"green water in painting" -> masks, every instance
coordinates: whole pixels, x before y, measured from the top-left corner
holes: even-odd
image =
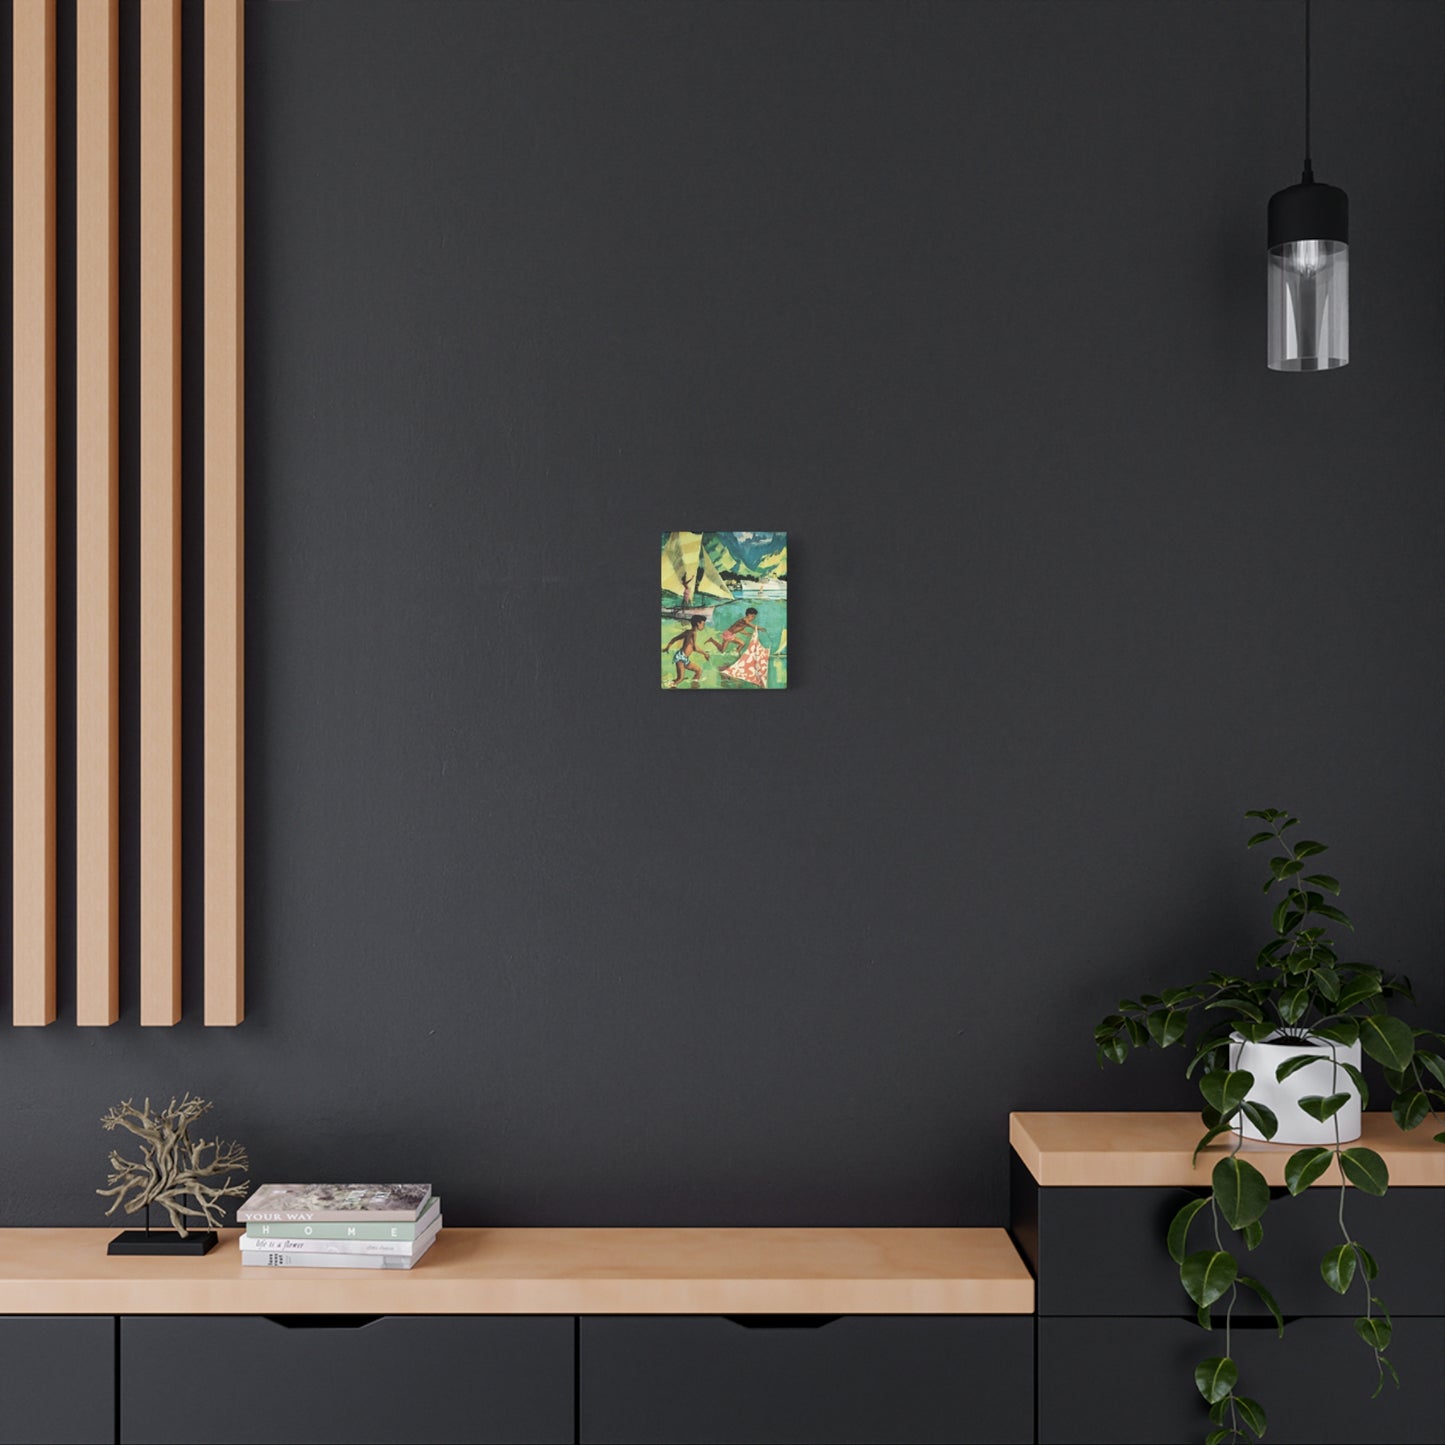
[[[787,653],[779,658],[776,651],[788,622],[786,599],[750,598],[720,604],[702,629],[698,640],[702,655],[702,677],[697,683],[697,690],[760,690],[750,685],[720,676],[721,670],[736,660],[737,652],[731,648],[724,660],[708,639],[719,639],[728,626],[741,618],[749,607],[757,607],[762,645],[770,649],[768,689],[784,688],[787,684]],[[676,677],[675,657],[681,648],[681,644],[660,657],[661,684],[666,688]],[[664,646],[686,628],[685,620],[665,616],[661,621],[660,647]],[[691,690],[694,680],[689,671],[677,690]]]

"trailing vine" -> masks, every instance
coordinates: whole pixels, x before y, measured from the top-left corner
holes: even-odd
[[[1260,1245],[1271,1191],[1261,1172],[1240,1155],[1239,1125],[1246,1119],[1263,1138],[1272,1140],[1279,1127],[1275,1113],[1252,1096],[1254,1074],[1231,1066],[1231,1040],[1329,1048],[1330,1094],[1304,1096],[1296,1102],[1311,1118],[1333,1124],[1334,1144],[1300,1148],[1285,1161],[1287,1193],[1297,1195],[1335,1168],[1339,1175],[1339,1242],[1325,1251],[1319,1268],[1326,1286],[1344,1296],[1359,1282],[1364,1307],[1353,1328],[1372,1353],[1380,1393],[1387,1375],[1400,1384],[1388,1354],[1394,1324],[1375,1286],[1379,1266],[1347,1225],[1348,1187],[1383,1197],[1389,1186],[1388,1168],[1377,1151],[1341,1141],[1338,1114],[1357,1092],[1363,1109],[1370,1099],[1367,1080],[1339,1051],[1356,1045],[1382,1068],[1398,1128],[1412,1130],[1445,1107],[1445,1033],[1413,1028],[1390,1011],[1394,1000],[1414,1001],[1408,980],[1366,963],[1341,962],[1327,927],[1332,924],[1353,931],[1352,921],[1335,903],[1342,885],[1311,861],[1329,850],[1322,842],[1286,839],[1299,820],[1281,809],[1258,809],[1245,815],[1263,824],[1245,846],[1273,845],[1263,892],[1280,891],[1271,915],[1272,936],[1257,953],[1252,977],[1213,972],[1201,982],[1123,1000],[1093,1031],[1100,1063],[1122,1063],[1133,1048],[1192,1047],[1186,1078],[1200,1070],[1203,1131],[1193,1157],[1224,1134],[1233,1134],[1229,1152],[1213,1166],[1208,1194],[1186,1202],[1169,1224],[1165,1243],[1202,1328],[1212,1331],[1216,1306],[1223,1310],[1223,1353],[1200,1361],[1194,1379],[1215,1427],[1205,1445],[1222,1445],[1264,1435],[1268,1416],[1258,1400],[1238,1392],[1239,1372],[1232,1354],[1232,1322],[1241,1287],[1258,1296],[1283,1336],[1284,1318],[1268,1287],[1239,1268],[1239,1246],[1224,1233],[1231,1230],[1248,1253]],[[1288,1057],[1276,1069],[1277,1082],[1323,1058],[1317,1051]],[[1207,1208],[1212,1247],[1190,1250],[1190,1228]],[[1445,1129],[1434,1140],[1445,1145]]]

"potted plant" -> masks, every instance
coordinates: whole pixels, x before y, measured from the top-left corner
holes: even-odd
[[[1414,1001],[1407,980],[1365,963],[1340,961],[1329,928],[1354,928],[1335,902],[1342,885],[1312,861],[1328,850],[1318,841],[1290,838],[1299,819],[1272,807],[1246,813],[1260,826],[1246,847],[1274,846],[1263,891],[1278,894],[1271,916],[1272,936],[1259,951],[1251,976],[1214,972],[1202,981],[1124,1000],[1094,1030],[1100,1063],[1122,1063],[1132,1048],[1183,1046],[1189,1054],[1185,1077],[1200,1073],[1204,1130],[1194,1152],[1227,1134],[1233,1147],[1213,1168],[1209,1192],[1186,1203],[1168,1226],[1166,1245],[1203,1328],[1212,1329],[1212,1310],[1224,1310],[1224,1352],[1201,1361],[1194,1378],[1215,1425],[1205,1445],[1263,1436],[1267,1414],[1257,1400],[1238,1392],[1238,1370],[1229,1352],[1232,1314],[1241,1286],[1259,1297],[1284,1333],[1280,1308],[1264,1283],[1240,1270],[1238,1245],[1221,1231],[1232,1230],[1248,1252],[1259,1245],[1271,1192],[1262,1174],[1238,1154],[1243,1137],[1302,1144],[1284,1164],[1287,1193],[1295,1196],[1334,1167],[1340,1176],[1340,1241],[1325,1251],[1320,1266],[1325,1285],[1342,1295],[1358,1287],[1364,1307],[1353,1326],[1374,1357],[1378,1395],[1387,1374],[1399,1383],[1388,1353],[1393,1325],[1377,1287],[1377,1263],[1346,1224],[1347,1185],[1384,1196],[1389,1183],[1387,1166],[1377,1151],[1353,1145],[1370,1092],[1360,1067],[1363,1054],[1381,1065],[1398,1127],[1411,1131],[1445,1106],[1445,1033],[1412,1027],[1391,1010],[1398,1000]],[[1211,1247],[1190,1249],[1190,1228],[1207,1210]]]

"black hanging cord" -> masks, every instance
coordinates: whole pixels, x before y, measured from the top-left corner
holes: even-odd
[[[1303,173],[1303,179],[1306,183],[1314,182],[1311,153],[1311,0],[1305,0],[1305,155]]]

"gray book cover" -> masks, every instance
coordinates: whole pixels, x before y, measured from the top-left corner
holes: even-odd
[[[416,1220],[432,1194],[430,1184],[268,1184],[262,1186],[237,1210],[236,1217],[240,1222],[261,1221],[307,1223],[352,1221],[363,1219],[378,1222],[404,1222]]]

